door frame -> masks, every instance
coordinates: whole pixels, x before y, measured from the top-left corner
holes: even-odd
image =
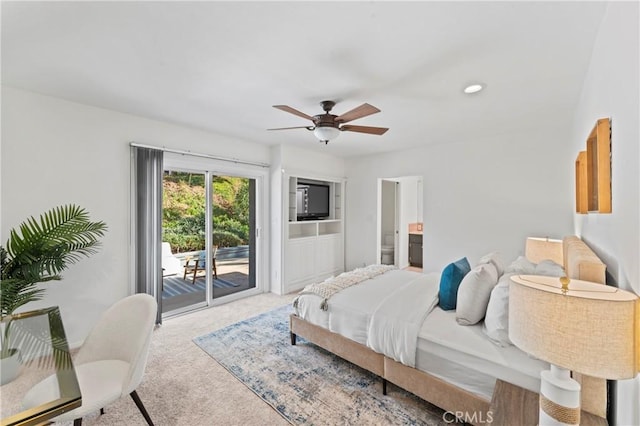
[[[395,231],[394,264],[399,268],[404,268],[409,266],[408,257],[409,256],[408,249],[409,244],[408,223],[413,222],[410,220],[405,220],[405,216],[411,215],[419,222],[424,222],[423,215],[424,207],[423,192],[423,177],[418,175],[409,175],[411,176],[387,177],[382,177],[378,178],[377,197],[376,250],[377,262],[381,262],[382,228],[382,181],[389,181],[396,182],[395,219]],[[407,192],[412,186],[416,186],[415,202],[416,200],[416,211],[406,211],[408,202],[411,197]],[[407,232],[399,232],[404,226]]]

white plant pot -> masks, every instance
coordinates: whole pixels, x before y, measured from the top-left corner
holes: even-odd
[[[16,349],[9,349],[10,355],[4,358],[0,358],[0,385],[3,385],[12,381],[18,376],[20,370],[19,351]]]

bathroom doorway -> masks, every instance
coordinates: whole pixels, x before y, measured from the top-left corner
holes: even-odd
[[[392,264],[401,269],[407,268],[420,271],[423,263],[422,241],[423,237],[423,188],[421,176],[403,176],[403,177],[378,178],[378,199],[377,256],[378,262],[382,264]]]

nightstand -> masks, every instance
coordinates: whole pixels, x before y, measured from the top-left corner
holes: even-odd
[[[501,380],[497,380],[491,403],[490,410],[493,416],[492,426],[511,426],[515,425],[524,426],[535,426],[538,424],[539,394],[538,394]],[[581,410],[580,418],[580,426],[608,426],[607,420]]]

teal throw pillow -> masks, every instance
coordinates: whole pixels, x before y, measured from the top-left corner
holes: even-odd
[[[463,278],[470,270],[470,265],[466,257],[461,259],[446,266],[443,271],[441,277],[439,291],[439,305],[444,310],[456,310],[458,288]]]

